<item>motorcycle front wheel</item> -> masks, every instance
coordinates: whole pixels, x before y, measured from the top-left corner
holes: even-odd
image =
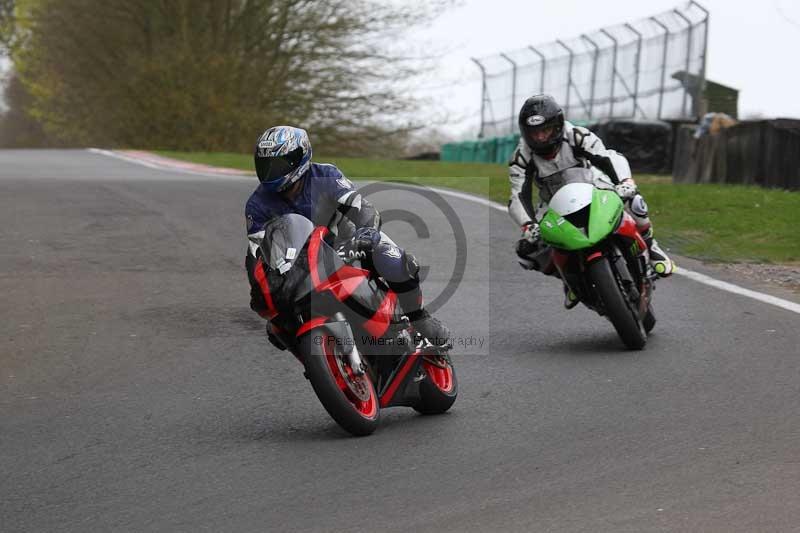
[[[654,327],[656,323],[656,318],[653,311],[652,306],[648,306],[647,312],[643,320],[643,324],[645,332],[649,334]]]
[[[629,303],[618,282],[606,258],[591,263],[588,267],[588,274],[605,309],[606,315],[612,323],[620,338],[629,349],[641,349],[646,345],[647,335],[643,325],[637,316],[635,311]]]
[[[348,362],[348,358],[336,344],[325,342],[321,347],[321,352],[314,353],[305,358],[306,374],[315,392],[323,406],[329,414],[343,429],[356,436],[364,436],[373,433],[378,426],[380,414],[379,398],[368,372],[358,375],[354,373]]]

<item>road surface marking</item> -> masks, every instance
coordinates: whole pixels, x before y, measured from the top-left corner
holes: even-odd
[[[681,267],[677,267],[674,274],[686,277],[696,282],[728,292],[749,298],[787,310],[800,315],[800,304],[764,293],[745,288],[731,283],[719,280],[710,276]],[[216,174],[196,172],[182,167],[156,163],[117,152],[89,147],[90,152],[145,166],[149,168],[205,176],[244,177],[250,180],[250,176],[239,176],[222,173]],[[507,208],[491,200],[470,194],[446,189],[404,183],[400,185],[411,187],[423,187],[442,195],[449,196],[479,204],[507,214]]]

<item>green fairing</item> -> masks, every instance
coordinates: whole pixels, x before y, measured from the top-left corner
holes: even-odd
[[[541,220],[540,228],[543,240],[548,244],[556,248],[571,251],[579,250],[593,246],[607,237],[616,227],[623,210],[623,203],[619,197],[614,191],[599,189],[594,189],[591,204],[588,236],[580,229],[576,227],[550,208]]]

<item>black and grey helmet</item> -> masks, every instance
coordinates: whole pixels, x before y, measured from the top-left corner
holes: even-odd
[[[519,119],[519,126],[521,135],[527,145],[538,155],[545,157],[553,157],[558,151],[562,142],[564,127],[564,114],[562,109],[551,95],[539,94],[527,99],[520,110]]]

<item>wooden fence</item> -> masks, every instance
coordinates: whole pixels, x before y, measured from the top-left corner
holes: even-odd
[[[722,183],[756,185],[767,187],[800,190],[800,120],[788,119],[741,122],[714,135],[709,134],[698,139],[694,139],[695,126],[683,126],[678,129],[673,162],[673,179],[680,183]]]

